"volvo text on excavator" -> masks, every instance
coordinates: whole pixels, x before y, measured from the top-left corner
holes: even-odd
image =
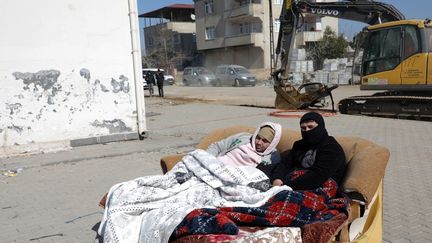
[[[301,0],[286,0],[280,18],[281,23],[276,51],[277,57],[275,71],[271,74],[275,82],[276,99],[275,104],[278,109],[297,108],[304,108],[317,103],[319,99],[331,94],[331,89],[336,88],[320,84],[314,91],[302,95],[290,85],[288,81],[289,52],[293,49],[294,39],[304,14],[310,14],[320,16],[327,16],[362,22],[368,24],[356,39],[356,54],[362,53],[360,73],[360,90],[380,90],[381,92],[366,96],[354,96],[340,100],[338,107],[340,112],[344,114],[356,114],[391,117],[399,117],[432,118],[432,22],[428,20],[406,20],[403,14],[393,6],[385,3],[368,0],[357,0],[333,2],[320,2]]]

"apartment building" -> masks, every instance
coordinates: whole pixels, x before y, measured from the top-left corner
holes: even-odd
[[[160,57],[159,63],[156,63],[155,65],[169,69],[175,68],[180,70],[190,62],[192,62],[196,55],[196,36],[195,25],[194,4],[173,4],[156,10],[139,15],[144,21],[144,35],[146,55],[155,55]]]
[[[197,49],[204,55],[204,65],[208,67],[213,67],[220,64],[235,64],[242,65],[251,69],[266,69],[270,68],[270,22],[273,27],[274,42],[276,46],[280,23],[278,19],[282,8],[283,0],[195,0],[196,27],[197,39]],[[296,47],[302,47],[306,46],[308,42],[313,42],[318,40],[322,37],[326,26],[331,26],[332,30],[338,31],[338,20],[333,18],[313,16],[305,16],[302,28],[296,37]],[[270,11],[269,4],[272,4],[273,19],[270,19]]]

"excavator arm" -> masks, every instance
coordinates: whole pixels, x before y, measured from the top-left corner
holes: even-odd
[[[392,21],[405,19],[404,15],[391,5],[374,1],[362,0],[357,0],[334,2],[312,2],[304,0],[285,0],[280,18],[280,27],[278,41],[276,49],[276,58],[274,71],[272,75],[274,82],[274,87],[276,94],[275,106],[279,109],[302,109],[319,104],[322,99],[329,95],[332,100],[332,107],[334,111],[334,105],[331,93],[333,89],[337,88],[337,85],[329,86],[318,83],[310,83],[311,89],[306,89],[306,92],[301,92],[300,88],[296,89],[288,80],[288,70],[290,59],[290,53],[294,48],[294,41],[297,31],[302,24],[303,14],[332,17],[361,22],[371,25]],[[280,59],[280,64],[277,63]]]

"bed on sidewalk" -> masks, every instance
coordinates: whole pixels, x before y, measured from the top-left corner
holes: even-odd
[[[370,242],[382,242],[382,184],[386,166],[390,155],[388,149],[365,139],[354,137],[335,137],[343,148],[346,156],[348,165],[346,175],[342,187],[350,199],[349,204],[348,216],[342,213],[338,214],[330,220],[322,222],[317,222],[299,227],[256,227],[240,226],[238,235],[217,234],[189,235],[175,240],[175,242],[219,242],[223,241],[248,242]],[[254,132],[255,128],[242,125],[214,130],[196,146],[200,149],[205,149],[214,142],[240,132]],[[296,140],[300,139],[300,133],[289,129],[284,129],[281,140],[277,148],[282,154],[287,152]],[[185,154],[177,154],[162,158],[160,163],[164,173],[170,170],[174,165],[180,161]]]

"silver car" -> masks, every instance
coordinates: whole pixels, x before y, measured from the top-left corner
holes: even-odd
[[[247,85],[254,86],[256,85],[256,77],[248,71],[245,67],[238,65],[221,65],[216,68],[216,76],[219,81],[222,85],[235,86],[237,86],[235,87]]]
[[[217,81],[216,77],[212,72],[207,69],[203,67],[188,67],[184,69],[183,74],[183,84],[186,86],[192,85],[207,86],[216,86],[220,84]]]

